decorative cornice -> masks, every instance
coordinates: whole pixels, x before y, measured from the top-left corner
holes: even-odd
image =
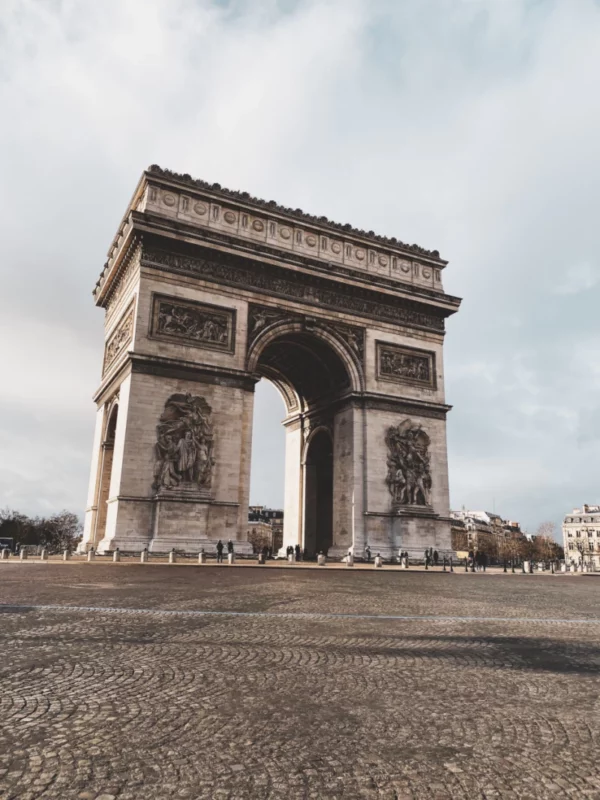
[[[184,380],[231,387],[253,392],[257,379],[248,374],[237,370],[213,367],[183,360],[132,353],[129,355],[132,373],[140,373],[180,380]]]
[[[376,234],[372,231],[366,231],[355,228],[348,223],[344,224],[331,221],[327,217],[308,214],[300,209],[293,209],[283,206],[272,200],[268,201],[254,197],[247,192],[227,189],[216,183],[212,184],[200,179],[194,179],[188,174],[180,174],[156,165],[152,165],[146,170],[147,174],[161,177],[177,183],[211,192],[225,199],[230,199],[256,207],[266,211],[272,211],[292,219],[300,220],[331,229],[340,234],[348,234],[362,237],[378,243],[395,247],[413,254],[424,256],[438,260],[443,264],[448,263],[441,259],[438,250],[428,250],[416,244],[409,245],[393,237],[387,237]]]
[[[435,403],[402,397],[397,398],[387,395],[379,395],[375,393],[364,393],[359,395],[355,394],[349,396],[340,401],[340,407],[352,406],[361,408],[385,411],[417,417],[423,417],[441,420],[445,420],[447,413],[452,409],[451,405]]]
[[[434,308],[401,298],[395,298],[383,293],[306,274],[291,273],[284,268],[263,265],[263,269],[257,270],[251,260],[227,254],[220,254],[220,261],[196,258],[189,255],[145,245],[142,260],[143,265],[214,281],[311,305],[330,308],[364,317],[370,317],[389,322],[444,333],[444,317],[454,312],[437,307],[438,314],[431,313]]]

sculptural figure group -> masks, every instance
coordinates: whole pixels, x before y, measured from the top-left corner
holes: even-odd
[[[391,494],[394,507],[405,505],[430,505],[432,484],[430,468],[430,460],[428,451],[430,439],[420,425],[416,425],[408,419],[398,425],[388,428],[386,435],[388,454],[387,464],[388,472],[386,481]]]
[[[214,464],[213,451],[214,439],[211,418],[211,409],[204,398],[185,394],[174,394],[167,400],[157,428],[156,460],[154,490],[173,489],[179,487],[205,489],[210,487],[212,471]]]

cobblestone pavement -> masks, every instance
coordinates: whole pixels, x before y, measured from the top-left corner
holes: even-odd
[[[2,688],[0,695],[0,799],[137,800],[172,798],[395,798],[600,798],[600,580],[593,577],[316,571],[89,564],[0,564],[0,632]],[[242,611],[247,615],[184,613]]]

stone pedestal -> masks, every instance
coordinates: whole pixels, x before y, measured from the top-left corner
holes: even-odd
[[[375,569],[376,568],[382,568],[383,566],[383,560],[381,556],[376,556],[374,562]]]
[[[348,554],[348,556],[346,558],[346,565],[349,567],[353,567],[354,565],[354,557],[352,554]]]
[[[95,556],[95,552],[93,548],[92,548],[88,551],[87,556],[87,560],[88,562],[92,562],[94,560]]]
[[[233,563],[234,565],[235,558],[235,554],[233,553],[228,553],[228,564],[232,565]]]
[[[71,554],[69,550],[64,550],[63,553],[63,561],[67,561],[71,559]]]
[[[168,563],[171,564],[176,563],[176,555],[174,551],[175,550],[171,550],[168,555]]]
[[[145,564],[148,560],[148,549],[143,549],[140,555],[140,562]]]
[[[19,557],[21,561],[26,560],[27,558],[27,551],[23,549],[21,549],[19,553]]]
[[[326,564],[326,558],[324,555],[320,554],[317,558],[317,562],[319,566],[325,566]]]
[[[7,548],[3,548],[0,552],[0,558],[3,560],[8,560],[9,558],[9,551]]]
[[[40,557],[42,561],[47,561],[48,559],[48,553],[46,548],[43,548],[41,552],[41,556]]]
[[[198,563],[201,564],[205,564],[206,562],[206,555],[204,552],[200,552],[198,556]]]
[[[114,551],[113,556],[113,562],[120,562],[120,553],[118,549]]]

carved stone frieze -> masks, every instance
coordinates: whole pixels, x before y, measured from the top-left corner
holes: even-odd
[[[236,314],[234,310],[164,295],[154,294],[153,301],[150,333],[153,337],[176,342],[180,344],[191,344],[195,346],[234,352],[235,324]]]
[[[358,235],[383,244],[391,245],[410,252],[440,260],[439,252],[435,250],[428,250],[416,244],[406,244],[396,239],[378,235],[373,232],[356,229],[352,225],[333,222],[326,217],[308,214],[299,209],[286,208],[273,201],[267,201],[253,197],[249,193],[245,192],[230,190],[217,183],[211,183],[198,179],[193,179],[189,174],[182,175],[156,165],[151,165],[146,171],[153,174],[187,186],[208,190],[224,197],[242,201],[248,204],[291,217],[291,218],[315,223],[322,227],[326,227],[342,234]]]
[[[387,295],[350,285],[342,285],[319,277],[291,275],[286,270],[265,268],[258,271],[249,261],[247,266],[241,258],[235,263],[225,255],[223,263],[153,248],[144,249],[143,261],[149,265],[156,265],[172,271],[190,274],[206,279],[267,293],[294,300],[371,317],[404,325],[424,328],[439,332],[444,331],[444,318],[420,310],[417,303],[398,298],[394,304],[389,303]]]
[[[386,432],[385,441],[387,448],[387,464],[388,470],[386,480],[392,499],[393,508],[408,505],[429,506],[432,483],[429,452],[430,438],[419,424],[414,424],[409,418],[398,425],[389,427]]]
[[[189,394],[173,394],[167,401],[156,430],[157,440],[155,451],[156,458],[153,489],[156,492],[184,491],[193,492],[206,492],[210,487],[215,460],[213,456],[214,446],[214,437],[211,408],[203,397],[196,396]]]
[[[123,266],[119,275],[114,283],[112,291],[106,302],[106,313],[107,317],[119,303],[128,284],[131,275],[135,268],[139,266],[141,258],[142,246],[140,241],[136,241],[131,247],[129,252],[125,256],[123,262]]]
[[[388,380],[400,383],[410,383],[432,389],[436,389],[436,364],[434,352],[378,341],[376,345],[377,349],[377,377],[384,380]]]
[[[103,366],[103,376],[117,358],[126,348],[132,339],[134,322],[135,301],[132,301],[106,343]]]

